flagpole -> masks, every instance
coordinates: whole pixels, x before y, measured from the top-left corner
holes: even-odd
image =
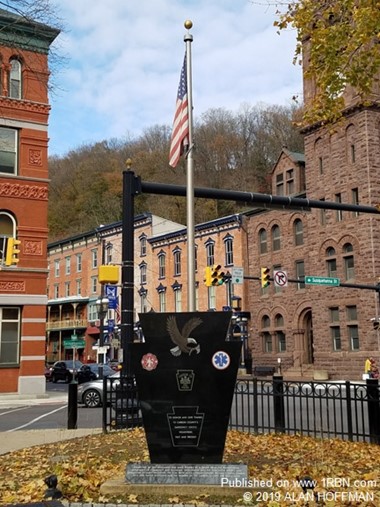
[[[184,37],[186,48],[186,63],[187,85],[188,100],[189,146],[186,156],[187,176],[187,272],[188,304],[188,312],[196,311],[195,282],[195,251],[194,198],[194,168],[193,151],[194,147],[193,140],[193,112],[192,89],[192,75],[191,44],[193,40],[193,36],[189,32],[193,25],[192,21],[186,20],[183,26],[188,30]]]

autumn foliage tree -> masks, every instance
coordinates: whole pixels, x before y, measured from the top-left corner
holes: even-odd
[[[380,66],[380,2],[376,0],[328,0],[322,1],[300,0],[287,2],[282,10],[277,10],[278,18],[274,23],[280,31],[295,27],[297,31],[297,43],[295,51],[295,62],[307,58],[307,65],[304,69],[304,78],[314,81],[316,93],[312,100],[305,105],[304,123],[323,122],[333,122],[340,117],[344,108],[344,91],[349,87],[354,87],[363,104],[370,103],[372,91],[378,87]]]

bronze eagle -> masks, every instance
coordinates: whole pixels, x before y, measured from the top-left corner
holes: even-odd
[[[194,350],[198,355],[200,351],[200,346],[195,339],[189,336],[192,331],[198,326],[202,323],[202,318],[194,317],[187,321],[184,325],[181,332],[179,331],[177,323],[175,316],[170,316],[167,320],[167,329],[169,333],[171,339],[176,346],[170,349],[170,352],[175,356],[179,356],[182,352],[186,353],[190,355]]]

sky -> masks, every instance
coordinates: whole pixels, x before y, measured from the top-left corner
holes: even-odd
[[[268,7],[267,0],[138,0],[51,0],[64,29],[56,40],[54,51],[62,56],[63,64],[53,74],[53,90],[50,95],[51,111],[49,122],[49,155],[62,156],[83,146],[115,138],[121,140],[138,138],[147,129],[156,125],[172,125],[179,79],[185,51],[184,37],[187,32],[183,23],[189,19],[194,23],[190,31],[193,38],[191,46],[192,66],[193,114],[195,120],[210,108],[223,108],[236,113],[243,104],[256,105],[291,105],[293,96],[303,92],[300,65],[293,65],[296,36],[294,30],[278,34],[273,22],[276,18],[274,5]]]

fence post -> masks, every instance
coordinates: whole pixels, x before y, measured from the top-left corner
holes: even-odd
[[[378,379],[367,379],[366,382],[367,391],[368,409],[369,426],[370,436],[370,442],[373,443],[380,444],[380,407],[379,388]]]
[[[285,433],[285,422],[284,399],[284,388],[283,379],[282,375],[273,375],[273,393],[274,413],[275,431]]]
[[[353,435],[352,416],[351,395],[351,386],[350,381],[346,381],[345,383],[346,391],[346,407],[347,425],[348,439],[353,442]],[[343,431],[343,423],[342,425],[342,433]],[[356,409],[356,404],[355,407]]]
[[[112,383],[111,385],[112,380],[108,381],[107,377],[103,377],[103,393],[102,414],[102,429],[103,433],[107,433],[108,422],[107,419],[107,409],[109,400],[108,397],[109,392],[107,391],[110,390],[111,392]],[[110,411],[111,413],[111,408]]]
[[[253,417],[254,433],[258,433],[259,429],[258,418],[258,383],[257,378],[253,378]],[[262,397],[262,392],[261,395]]]

